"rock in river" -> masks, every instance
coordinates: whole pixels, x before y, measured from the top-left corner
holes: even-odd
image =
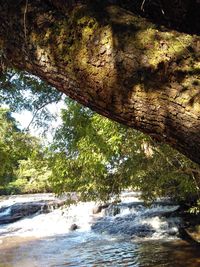
[[[0,224],[6,224],[14,222],[27,216],[29,216],[38,213],[47,213],[58,207],[62,206],[64,203],[64,201],[58,201],[54,200],[56,201],[47,201],[31,202],[27,203],[27,202],[22,203],[17,203],[13,204],[10,206],[0,208]]]

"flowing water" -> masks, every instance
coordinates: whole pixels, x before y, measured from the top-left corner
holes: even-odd
[[[89,202],[71,206],[67,208],[59,208],[47,214],[43,214],[39,213],[9,224],[0,225],[0,267],[59,267],[63,266],[84,267],[107,266],[158,267],[200,267],[200,252],[186,243],[177,238],[178,225],[181,223],[180,219],[172,216],[166,216],[178,207],[166,202],[157,202],[147,209],[139,199],[137,193],[124,193],[122,196],[122,202],[116,205],[112,205],[98,214],[93,214],[93,210],[95,203]],[[9,214],[11,204],[32,201],[35,199],[54,199],[53,195],[42,195],[23,197],[12,197],[0,200],[0,207],[6,207],[0,215],[1,216]],[[76,231],[69,230],[74,223],[79,227]]]

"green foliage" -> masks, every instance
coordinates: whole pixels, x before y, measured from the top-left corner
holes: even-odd
[[[46,192],[50,192],[51,190],[49,182],[49,178],[51,174],[51,171],[48,166],[48,160],[46,157],[46,152],[37,142],[37,145],[36,143],[32,152],[26,160],[20,160],[19,163],[19,167],[17,171],[17,180],[12,183],[11,185],[15,187],[20,189],[21,193],[29,193]]]
[[[18,166],[18,159],[25,159],[30,152],[30,144],[35,140],[27,134],[25,134],[18,129],[16,121],[11,116],[9,110],[1,108],[0,111],[0,184],[5,184],[11,181],[15,178],[15,171]]]
[[[77,191],[83,200],[100,199],[105,201],[114,196],[118,196],[121,191],[126,188],[141,190],[143,199],[151,201],[158,197],[166,196],[176,200],[188,202],[193,204],[193,212],[200,208],[195,203],[199,200],[200,174],[199,167],[168,146],[155,144],[150,138],[132,129],[111,121],[66,98],[66,107],[62,112],[62,124],[57,131],[49,154],[42,148],[38,140],[20,131],[9,110],[0,108],[0,185],[10,193],[44,192],[51,191],[52,186],[57,193]],[[43,121],[49,119],[49,112],[45,109],[46,103],[58,102],[63,96],[35,77],[23,72],[10,71],[5,74],[0,81],[1,88],[0,95],[0,103],[11,104],[13,111],[26,109],[33,112],[37,122],[42,116]]]
[[[97,199],[106,200],[115,195],[116,196],[125,188],[138,189],[142,191],[142,197],[147,201],[151,201],[157,197],[169,197],[179,201],[193,201],[198,198],[199,185],[197,176],[194,180],[194,171],[198,174],[199,167],[191,162],[182,155],[165,145],[154,144],[152,140],[141,133],[111,121],[93,112],[70,100],[66,100],[66,109],[62,111],[62,117],[63,123],[56,133],[54,143],[51,148],[52,152],[51,167],[52,165],[52,184],[56,192],[73,191],[79,192],[83,199]]]
[[[57,131],[52,145],[49,151],[45,150],[40,144],[39,140],[19,130],[15,121],[7,109],[0,109],[0,186],[9,193],[24,193],[49,192],[53,188],[56,193],[77,191],[83,200],[101,200],[106,201],[112,197],[117,197],[122,190],[126,188],[141,190],[143,199],[148,202],[153,200],[158,197],[169,197],[179,201],[191,203],[193,204],[192,212],[197,212],[198,207],[199,191],[200,171],[198,166],[187,159],[182,155],[165,145],[160,145],[156,144],[148,137],[132,129],[111,121],[68,99],[66,102],[66,108],[62,110],[62,124]]]
[[[50,175],[50,171],[48,168],[47,160],[45,157],[45,153],[38,139],[28,134],[23,132],[18,128],[15,119],[11,115],[10,110],[1,108],[0,111],[0,180],[1,192],[8,193],[18,193],[45,192],[50,190],[49,185],[47,181]]]
[[[155,145],[152,147],[153,151],[153,155],[149,158],[146,166],[141,176],[139,177],[135,177],[135,180],[142,193],[143,198],[149,201],[154,199],[157,197],[169,197],[180,202],[186,202],[190,203],[199,198],[199,187],[196,181],[193,176],[193,171],[199,170],[199,167],[193,163],[181,154],[166,145]]]
[[[27,110],[33,113],[33,119],[31,123],[37,126],[48,127],[48,122],[54,119],[52,114],[50,114],[47,108],[48,104],[54,103],[58,103],[62,98],[62,94],[49,85],[48,85],[37,77],[26,72],[9,69],[5,74],[1,74],[0,81],[0,105],[5,104],[9,106],[11,112],[17,112]]]
[[[192,206],[189,210],[190,213],[195,214],[200,214],[200,199],[198,199],[194,206]]]

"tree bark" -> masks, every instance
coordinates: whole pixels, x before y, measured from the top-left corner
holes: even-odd
[[[200,37],[196,35],[190,35],[170,30],[152,23],[118,6],[110,5],[102,6],[77,3],[73,5],[66,4],[66,0],[38,0],[34,1],[26,0],[0,0],[0,48],[3,62],[9,67],[25,70],[42,78],[58,90],[63,92],[70,97],[111,119],[139,130],[148,134],[158,141],[167,143],[187,156],[195,162],[200,163]]]

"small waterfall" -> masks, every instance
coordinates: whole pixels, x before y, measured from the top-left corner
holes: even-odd
[[[175,217],[173,213],[177,210],[179,206],[171,204],[168,200],[159,200],[154,203],[148,207],[145,206],[144,202],[140,201],[138,197],[133,193],[127,195],[126,194],[122,195],[122,202],[118,204],[112,204],[102,211],[102,217],[97,220],[92,226],[92,230],[96,232],[105,234],[114,235],[122,235],[129,236],[133,238],[151,238],[155,239],[166,238],[172,238],[178,234],[178,228],[181,223],[181,218]]]
[[[44,237],[70,233],[73,230],[77,230],[79,233],[84,232],[98,233],[109,235],[124,236],[128,236],[132,238],[168,238],[176,235],[178,231],[178,227],[181,222],[179,218],[172,216],[174,211],[178,208],[167,201],[159,200],[147,208],[139,198],[141,193],[135,192],[124,192],[121,196],[121,202],[117,204],[111,204],[106,208],[102,209],[100,213],[96,214],[92,214],[96,203],[92,202],[88,202],[84,203],[80,202],[76,205],[72,205],[68,207],[63,207],[55,209],[48,213],[44,210],[39,209],[39,213],[31,214],[31,215],[20,220],[6,225],[0,225],[0,236],[29,236]],[[0,220],[10,214],[12,205],[23,203],[28,203],[28,199],[32,203],[34,201],[55,200],[55,196],[50,195],[39,196],[23,197],[12,197],[6,201],[7,205],[10,204],[11,206],[5,206],[5,203],[0,203],[1,209],[0,216]]]
[[[75,224],[78,231],[88,231],[92,222],[93,218],[92,214],[92,210],[95,203],[89,202],[87,203],[80,203],[77,205],[71,205],[70,207],[60,208],[46,214],[46,213],[29,216],[16,222],[0,226],[0,236],[21,236],[25,237],[26,236],[45,237],[69,233],[72,230],[71,226]]]
[[[136,192],[124,192],[121,196],[121,203],[113,204],[98,205],[93,202],[84,203],[80,202],[76,205],[72,205],[68,207],[63,206],[55,209],[47,213],[43,210],[19,219],[21,220],[6,224],[0,224],[0,266],[21,267],[33,267],[37,266],[44,267],[68,266],[75,267],[111,266],[152,267],[158,266],[173,267],[183,267],[199,266],[199,251],[191,248],[175,237],[181,220],[176,216],[174,211],[179,207],[173,205],[166,199],[158,200],[147,208],[140,199],[140,193]],[[13,206],[18,205],[23,207],[25,203],[31,207],[32,203],[55,201],[55,196],[47,194],[35,196],[13,196],[4,201],[0,202],[0,218],[11,215]]]

